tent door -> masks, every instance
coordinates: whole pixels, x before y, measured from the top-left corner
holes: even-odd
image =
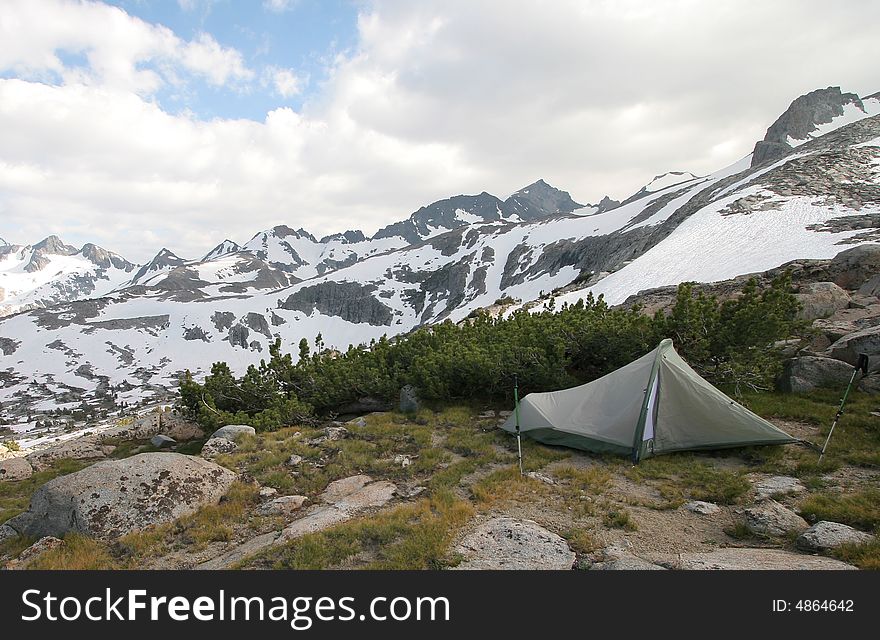
[[[645,421],[645,425],[642,439],[643,443],[647,443],[647,447],[649,451],[653,451],[653,442],[655,431],[656,410],[659,393],[659,374],[653,378],[651,389],[649,391]]]

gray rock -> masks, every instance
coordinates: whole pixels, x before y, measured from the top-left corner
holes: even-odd
[[[865,353],[874,360],[880,353],[880,326],[873,326],[847,335],[834,342],[828,349],[826,353],[829,357],[843,361],[853,366],[857,363],[859,353]]]
[[[781,391],[791,393],[808,393],[820,388],[833,388],[838,389],[847,384],[852,375],[852,366],[838,359],[816,356],[799,356],[786,362],[777,384]]]
[[[369,509],[383,506],[392,500],[398,489],[395,485],[386,481],[370,482],[338,498],[330,505],[317,505],[308,512],[306,516],[294,521],[283,530],[279,540],[288,540],[319,531],[339,523],[344,522]],[[322,498],[327,503],[326,491]],[[358,481],[354,485],[359,484],[361,476]]]
[[[260,506],[257,510],[258,514],[262,516],[288,516],[301,509],[308,500],[307,496],[296,495],[291,496],[284,496],[276,498]]]
[[[720,508],[714,503],[702,501],[693,501],[684,505],[684,508],[694,513],[701,515],[713,515],[720,512]]]
[[[856,570],[854,566],[840,561],[824,557],[807,555],[774,549],[740,548],[726,548],[708,552],[684,553],[680,555],[680,568],[686,570]]]
[[[820,521],[802,533],[796,540],[796,544],[799,549],[810,552],[823,552],[831,550],[845,544],[866,544],[873,540],[874,536],[860,531],[844,524],[827,521]]]
[[[756,497],[760,500],[782,494],[800,493],[806,491],[806,487],[797,478],[786,476],[773,476],[758,480],[754,485],[756,492]]]
[[[160,414],[160,422],[163,433],[179,442],[203,438],[205,437],[204,432],[199,425],[180,416],[170,411],[165,411]]]
[[[153,437],[150,441],[153,446],[157,448],[166,448],[171,447],[177,444],[176,440],[168,436],[160,434]]]
[[[34,470],[30,463],[24,457],[15,457],[0,461],[0,481],[15,481],[27,479],[33,474]]]
[[[556,483],[554,479],[546,475],[535,471],[527,472],[526,476],[530,478],[534,479],[549,485],[555,485]]]
[[[195,511],[202,506],[217,503],[237,476],[227,469],[198,458],[175,453],[145,453],[125,459],[100,462],[77,472],[51,480],[34,493],[28,510],[6,523],[21,534],[37,537],[50,536],[62,537],[69,532],[110,540],[151,525],[169,522]]]
[[[211,438],[204,444],[200,453],[201,457],[209,460],[223,454],[228,454],[237,450],[238,446],[235,442],[226,438]]]
[[[802,531],[808,528],[808,523],[791,510],[773,500],[766,500],[744,510],[745,522],[746,526],[753,534],[782,537],[791,531]]]
[[[666,568],[650,562],[636,556],[628,554],[624,554],[604,562],[594,564],[591,568],[593,570],[666,570]]]
[[[57,548],[63,545],[63,541],[56,537],[50,536],[46,536],[36,541],[35,543],[20,553],[17,558],[6,565],[6,570],[26,569],[28,564],[44,553]]]
[[[304,459],[302,456],[296,454],[292,454],[286,462],[287,466],[295,467],[300,465]]]
[[[349,434],[348,430],[344,427],[339,426],[335,427],[327,427],[324,431],[326,436],[326,440],[335,441],[341,440],[347,438]]]
[[[369,475],[356,475],[331,482],[322,493],[319,498],[326,503],[335,503],[343,498],[360,490],[374,480]]]
[[[831,316],[839,310],[846,309],[850,302],[850,295],[842,288],[831,282],[816,282],[803,285],[796,297],[802,306],[797,315],[798,319],[810,321]]]
[[[17,537],[21,534],[17,531],[5,523],[0,526],[0,543],[4,542],[5,540]]]
[[[421,408],[421,404],[416,389],[410,385],[405,385],[400,392],[400,396],[399,409],[401,413],[417,413]]]
[[[521,520],[508,517],[498,517],[482,524],[464,538],[455,550],[466,559],[455,569],[464,570],[496,570],[500,569],[513,570],[568,570],[572,568],[577,557],[564,539],[530,520]]]
[[[216,438],[226,438],[224,439],[235,441],[243,435],[255,435],[256,431],[253,427],[245,425],[227,425],[217,430],[211,435],[211,439]]]
[[[362,417],[359,417],[350,421],[349,420],[349,424],[352,424],[358,427],[363,428],[367,426],[367,424],[366,420]]]
[[[261,487],[258,494],[260,498],[264,499],[273,497],[277,495],[278,490],[272,487]]]
[[[877,297],[880,296],[880,273],[872,277],[868,280],[858,289],[858,293],[865,296],[873,296]]]
[[[393,461],[394,464],[399,465],[403,468],[410,467],[413,463],[411,456],[406,455],[402,454],[398,454],[394,456]]]

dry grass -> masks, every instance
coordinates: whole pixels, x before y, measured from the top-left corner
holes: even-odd
[[[69,534],[64,539],[62,545],[38,556],[28,565],[28,569],[47,570],[106,570],[123,568],[111,554],[107,545],[101,542],[81,535]]]

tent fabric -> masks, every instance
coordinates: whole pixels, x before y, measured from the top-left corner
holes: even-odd
[[[700,376],[675,352],[671,340],[666,339],[653,351],[608,375],[581,386],[553,392],[528,394],[522,401],[518,409],[501,427],[506,431],[515,432],[518,412],[521,432],[541,442],[603,453],[608,452],[633,456],[634,460],[675,451],[732,447],[750,445],[791,443],[797,440],[731,399]]]

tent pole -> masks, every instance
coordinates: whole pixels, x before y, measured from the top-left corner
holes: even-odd
[[[514,395],[515,401],[515,420],[517,443],[519,468],[521,476],[524,476],[522,453],[519,410],[518,387],[518,376],[515,375]]]
[[[863,354],[859,354],[858,364],[854,368],[851,378],[843,396],[837,412],[831,426],[829,433],[821,450],[818,462],[821,463],[833,433],[844,411],[844,406],[856,377],[860,369],[863,373],[863,378],[867,373],[868,361],[867,356]]]

